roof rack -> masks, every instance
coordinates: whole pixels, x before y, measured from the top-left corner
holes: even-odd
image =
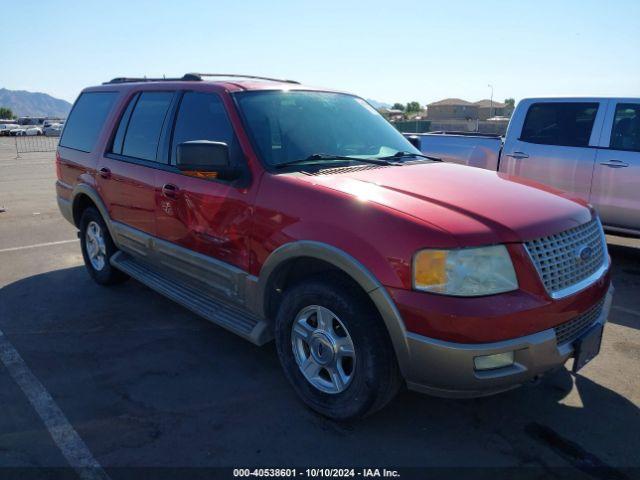
[[[181,77],[169,78],[125,77],[117,77],[107,82],[104,82],[103,85],[114,84],[140,82],[150,82],[173,81],[202,81],[204,77],[219,77],[240,78],[262,80],[295,84],[299,84],[300,82],[292,80],[249,75],[233,74],[203,73],[188,73]]]
[[[300,84],[300,82],[294,80],[286,79],[280,79],[268,77],[250,75],[234,74],[210,73],[189,73],[184,76],[189,76],[200,77],[221,77],[240,78],[262,80],[277,82],[289,83],[296,84]]]
[[[104,82],[103,85],[112,84],[126,83],[141,82],[150,82],[173,81],[199,81],[203,80],[199,76],[192,74],[187,73],[183,77],[177,78],[169,78],[163,77],[163,78],[131,77],[117,77],[107,82]]]

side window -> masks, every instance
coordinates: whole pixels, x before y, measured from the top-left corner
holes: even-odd
[[[150,161],[156,161],[156,156],[159,140],[163,125],[173,97],[173,92],[143,92],[139,96],[128,123],[122,147],[122,155]]]
[[[549,103],[537,103],[531,105],[525,119],[520,140],[531,143],[553,145],[580,147],[588,146],[593,126],[598,109],[598,103],[571,103],[551,102]]]
[[[131,99],[125,111],[120,120],[116,134],[112,145],[111,152],[118,154],[122,154],[122,150],[125,136],[130,119],[132,111],[137,101],[139,94],[135,94]]]
[[[629,104],[619,103],[616,108],[611,137],[610,148],[620,150],[640,151],[640,104]]]
[[[105,120],[112,108],[118,95],[118,92],[86,92],[81,95],[76,102],[67,121],[62,138],[60,140],[60,145],[66,147],[86,152],[92,152]]]
[[[240,150],[238,142],[222,101],[217,94],[197,92],[186,92],[182,99],[176,121],[172,143],[172,163],[175,163],[177,147],[180,143],[196,140],[206,140],[226,143],[229,147],[230,157],[232,164],[238,164]]]

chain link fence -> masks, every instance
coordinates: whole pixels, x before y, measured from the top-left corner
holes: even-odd
[[[59,137],[36,136],[16,136],[15,141],[16,151],[17,155],[28,153],[45,152],[55,152],[57,148],[59,140]]]

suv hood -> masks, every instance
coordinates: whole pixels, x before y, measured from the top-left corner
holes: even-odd
[[[373,202],[410,216],[449,232],[463,247],[496,243],[522,242],[568,229],[587,222],[592,218],[592,212],[584,203],[557,195],[548,187],[501,173],[465,166],[440,162],[434,163],[422,163],[396,167],[339,169],[341,173],[324,173],[303,177],[309,182],[351,195],[363,202]]]

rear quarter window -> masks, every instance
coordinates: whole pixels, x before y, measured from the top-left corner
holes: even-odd
[[[525,119],[520,140],[530,143],[552,145],[580,147],[588,146],[593,126],[598,109],[598,103],[558,102],[550,102],[548,103],[535,103],[530,106]]]
[[[66,147],[85,152],[91,152],[94,148],[97,140],[106,118],[116,101],[118,94],[117,92],[87,92],[81,94],[74,106],[66,123],[63,135],[60,141],[61,146]]]

